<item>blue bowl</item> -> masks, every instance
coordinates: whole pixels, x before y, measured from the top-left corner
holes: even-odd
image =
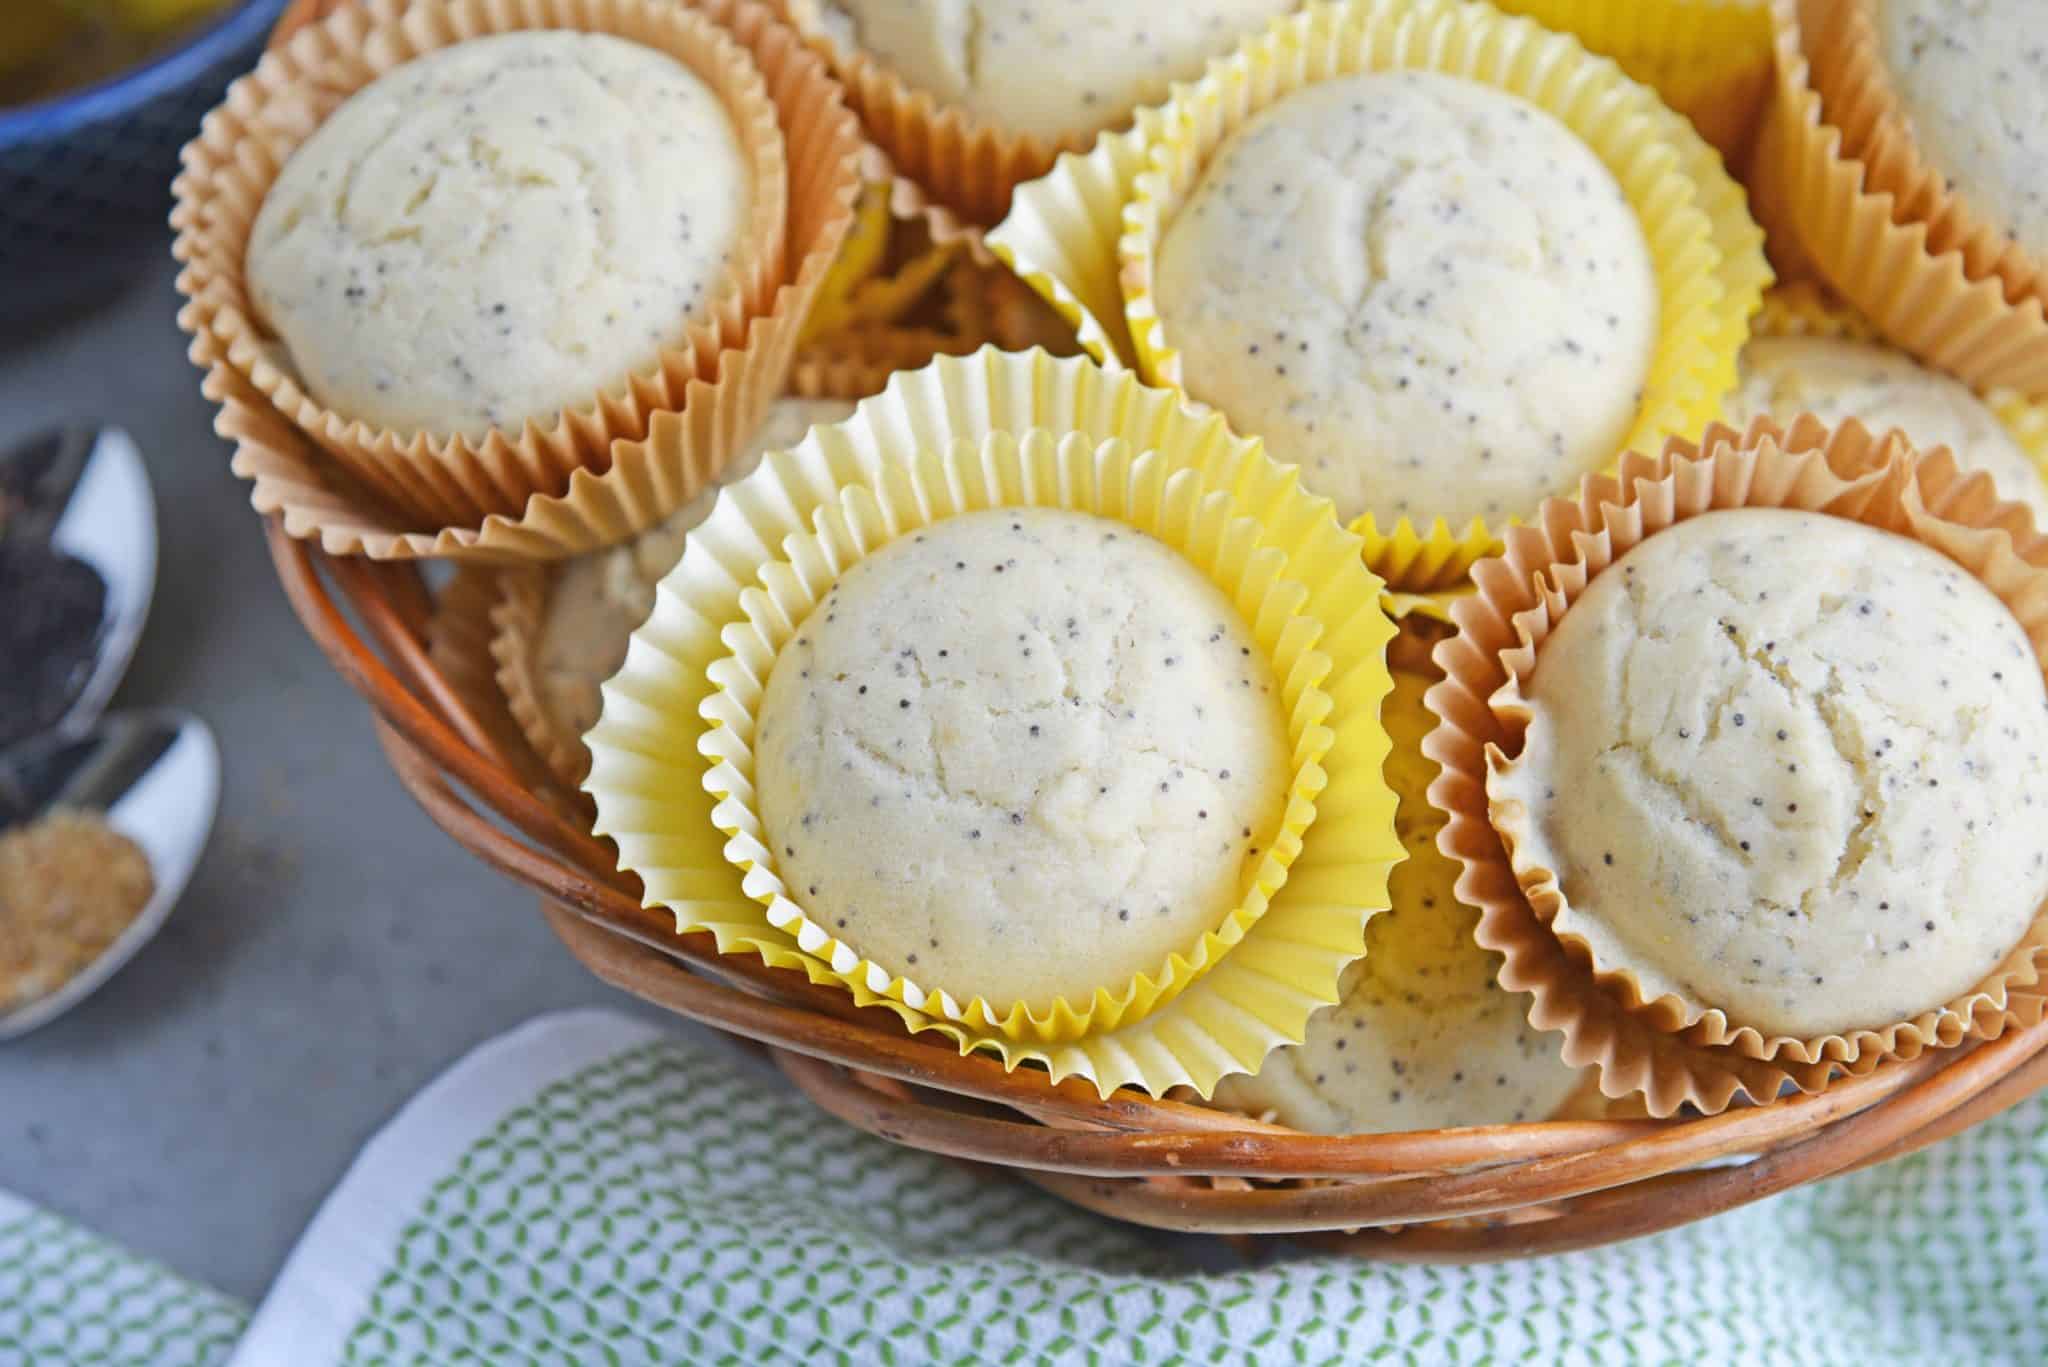
[[[229,83],[254,65],[287,0],[247,0],[149,61],[107,80],[31,105],[0,111],[0,321],[19,322],[108,291],[168,242],[169,186],[178,168],[178,149],[196,133],[203,114],[219,101]]]

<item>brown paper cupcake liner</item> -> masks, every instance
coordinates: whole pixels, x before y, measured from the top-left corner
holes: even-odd
[[[752,58],[778,114],[788,165],[788,279],[778,277],[768,311],[748,319],[740,343],[720,351],[704,373],[683,379],[674,405],[647,413],[647,432],[661,432],[661,442],[610,441],[598,466],[572,469],[559,492],[533,492],[511,510],[444,523],[415,516],[378,486],[359,482],[277,406],[214,326],[199,326],[202,290],[188,289],[193,361],[208,371],[203,392],[222,406],[215,429],[237,444],[233,469],[254,484],[251,501],[260,513],[280,516],[288,535],[317,540],[325,552],[393,559],[441,557],[497,564],[560,558],[612,544],[652,525],[692,497],[722,466],[785,383],[803,320],[850,224],[859,183],[860,132],[821,61],[763,7],[748,0],[700,0],[695,9],[722,26]],[[179,210],[186,219],[180,245],[188,260],[207,227],[196,202]],[[342,33],[396,7],[397,0],[377,0],[366,21],[356,9],[342,11],[326,25]],[[261,144],[228,141],[222,147],[231,158],[245,144],[261,159]],[[607,12],[639,0],[582,0]],[[580,0],[534,0],[551,14]],[[249,97],[232,95],[217,119]],[[209,291],[225,288],[217,273]]]
[[[500,572],[474,567],[461,567],[436,597],[427,632],[428,657],[488,740],[489,746],[524,783],[564,810],[587,818],[584,800],[573,788],[555,788],[550,769],[530,745],[528,733],[517,720],[498,682],[493,649],[493,609],[503,594],[502,578],[525,571]]]
[[[897,174],[885,154],[871,144],[863,146],[861,161],[864,185],[855,227],[805,327],[804,343],[863,328],[900,326],[927,301],[955,260],[966,254],[993,261],[979,230],[964,225],[949,211],[930,202],[916,184]]]
[[[1925,223],[1931,252],[1961,252],[1969,279],[2000,278],[2008,301],[2043,296],[2043,284],[2037,262],[2000,227],[1972,210],[1966,198],[1949,185],[1948,178],[1922,155],[1885,66],[1870,0],[1840,0],[1828,5],[1803,7],[1806,32],[1803,47],[1811,65],[1811,82],[1820,95],[1824,116],[1842,131],[1844,151],[1863,162],[1867,190],[1892,196],[1892,215],[1897,221]]]
[[[640,0],[432,0],[408,6],[397,0],[371,0],[303,30],[230,91],[183,153],[185,169],[176,181],[180,289],[187,299],[179,324],[216,340],[220,355],[358,482],[419,525],[473,525],[491,513],[516,516],[532,493],[561,495],[575,469],[604,470],[614,440],[644,435],[652,412],[681,406],[689,380],[714,375],[721,354],[743,345],[750,320],[767,312],[783,281],[790,177],[776,107],[750,54],[702,11]],[[377,428],[329,408],[302,387],[282,342],[270,335],[246,289],[245,253],[259,209],[293,151],[348,97],[405,62],[476,37],[533,28],[586,30],[628,38],[681,61],[709,84],[729,113],[750,166],[753,187],[740,256],[714,293],[709,309],[651,364],[581,405],[479,438]]]
[[[1885,339],[1981,390],[2007,386],[2030,394],[2048,393],[2048,323],[2039,297],[2009,302],[2000,278],[1972,278],[1962,252],[1936,247],[1924,220],[1897,221],[1894,195],[1868,187],[1864,167],[1831,121],[1812,82],[1801,21],[1824,11],[1830,0],[1773,0],[1775,69],[1772,90],[1750,163],[1749,184],[1753,205],[1772,236],[1774,256],[1812,270],[1876,326]]]
[[[980,346],[981,340],[961,337],[941,329],[919,326],[860,327],[820,338],[802,348],[790,373],[790,392],[835,393],[845,386],[833,381],[832,375],[853,372],[884,379],[894,371],[919,369],[941,355],[967,355]],[[878,387],[865,392],[880,392]]]
[[[590,769],[590,756],[581,736],[563,730],[542,704],[538,672],[538,647],[554,575],[551,568],[519,568],[496,575],[490,598],[475,615],[487,637],[484,653],[492,688],[530,753],[538,757],[550,779],[572,795],[580,807],[588,803],[580,788]],[[787,393],[794,397],[860,399],[880,392],[897,366],[851,357],[838,360],[800,360],[792,370]]]
[[[1005,216],[1014,187],[1046,173],[1062,150],[1079,150],[1088,140],[1059,144],[1001,128],[906,84],[897,74],[852,45],[838,42],[817,22],[817,0],[775,0],[781,13],[832,67],[869,136],[903,176],[968,223],[991,227]]]
[[[1531,1024],[1564,1031],[1566,1062],[1597,1067],[1608,1096],[1641,1092],[1652,1115],[1667,1116],[1686,1103],[1714,1114],[1740,1094],[1769,1102],[1788,1081],[1809,1092],[1822,1088],[1835,1071],[1866,1072],[1883,1060],[1999,1035],[2010,1023],[2036,1023],[2048,1002],[2039,984],[2048,955],[2048,913],[2043,913],[1992,975],[1960,999],[1891,1026],[1810,1040],[1768,1039],[1711,1009],[1693,1011],[1674,998],[1648,999],[1628,970],[1594,964],[1584,943],[1549,928],[1563,900],[1553,873],[1513,864],[1515,811],[1489,812],[1487,773],[1521,751],[1530,711],[1518,692],[1552,626],[1593,578],[1645,537],[1702,512],[1737,507],[1790,507],[1846,517],[1921,540],[1977,575],[2014,612],[2039,654],[2048,660],[2048,546],[2022,505],[1998,502],[1989,477],[1963,474],[1944,449],[1922,459],[1895,433],[1878,439],[1853,421],[1831,432],[1808,415],[1786,429],[1760,418],[1743,437],[1716,423],[1698,445],[1673,439],[1657,459],[1630,452],[1616,475],[1588,477],[1577,498],[1548,500],[1530,524],[1506,531],[1504,554],[1473,567],[1477,594],[1452,610],[1460,633],[1436,651],[1447,678],[1426,695],[1441,723],[1423,749],[1444,768],[1429,794],[1451,817],[1439,846],[1464,864],[1457,895],[1482,909],[1477,939],[1505,956],[1501,986],[1534,993]]]
[[[965,257],[955,261],[942,281],[943,312],[955,337],[974,338],[1008,351],[1024,351],[1037,347],[1057,356],[1079,355],[1082,350],[1073,327],[1045,300],[997,260],[983,263]]]
[[[553,576],[547,569],[523,567],[497,574],[494,597],[485,605],[489,657],[494,663],[493,680],[519,733],[544,766],[554,788],[580,795],[580,784],[589,771],[590,757],[580,738],[559,728],[540,701],[537,650]]]
[[[882,149],[871,144],[864,150],[863,169],[868,181],[886,186],[888,212],[895,222],[920,225],[934,246],[958,250],[980,264],[994,264],[995,258],[985,242],[983,227],[962,217],[959,213],[933,197],[918,181],[899,172]]]

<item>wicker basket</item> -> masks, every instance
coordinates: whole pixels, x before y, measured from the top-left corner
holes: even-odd
[[[831,1115],[892,1141],[1009,1172],[1103,1215],[1160,1229],[1228,1235],[1312,1234],[1331,1247],[1386,1260],[1472,1262],[1586,1248],[1675,1227],[1811,1181],[1899,1157],[1958,1132],[2048,1085],[2048,1021],[1975,1048],[1932,1051],[1814,1094],[1703,1118],[1547,1122],[1430,1132],[1332,1137],[1307,1135],[1194,1106],[1121,1093],[1104,1102],[1084,1083],[1061,1084],[906,1033],[894,1017],[747,957],[717,955],[708,935],[675,935],[669,913],[641,908],[636,881],[617,872],[612,851],[527,781],[502,725],[479,713],[428,652],[432,599],[415,565],[329,558],[272,523],[267,531],[275,565],[295,611],[337,670],[374,708],[376,734],[401,781],[449,836],[495,869],[538,890],[548,922],[572,952],[602,979],[668,1010],[766,1046],[788,1078]],[[280,36],[347,0],[297,0],[279,26]]]

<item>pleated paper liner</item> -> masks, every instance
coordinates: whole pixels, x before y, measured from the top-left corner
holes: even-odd
[[[589,773],[590,756],[581,736],[558,722],[543,702],[538,665],[548,602],[560,565],[506,571],[495,576],[495,591],[477,616],[484,621],[493,687],[527,746],[540,758],[552,783],[581,802],[580,786]],[[858,359],[839,362],[798,360],[787,392],[793,397],[857,399],[881,392],[894,368]]]
[[[836,392],[838,388],[829,377],[836,375],[879,376],[882,381],[895,371],[920,369],[939,355],[966,355],[982,346],[982,340],[960,337],[948,330],[916,325],[869,325],[836,332],[811,342],[801,349],[791,370],[791,392]],[[861,393],[878,393],[883,385],[878,380]]]
[[[853,45],[837,41],[818,20],[819,0],[777,0],[783,14],[831,64],[869,136],[889,158],[900,173],[971,224],[985,225],[997,222],[1006,211],[1013,187],[1045,173],[1063,147],[1038,137],[1001,128],[906,84],[897,74]]]
[[[2048,326],[2039,297],[2009,302],[2001,278],[1972,276],[1962,251],[1937,247],[1924,220],[1899,218],[1895,195],[1868,187],[1865,165],[1848,146],[1811,82],[1803,23],[1828,13],[1833,0],[1773,0],[1775,65],[1772,91],[1749,166],[1748,183],[1758,213],[1772,233],[1774,253],[1800,260],[1870,321],[1885,339],[1981,391],[2007,387],[2027,394],[2048,394]]]
[[[1244,555],[1262,531],[1223,488],[1201,492],[1199,477],[1166,488],[1180,467],[1171,456],[1036,428],[900,453],[904,468],[875,486],[852,485],[814,512],[810,534],[791,534],[741,597],[742,616],[721,633],[729,653],[711,664],[700,712],[714,726],[698,743],[707,765],[702,782],[716,800],[713,822],[730,837],[725,853],[773,924],[790,932],[848,988],[860,987],[957,1026],[964,1034],[1033,1046],[1059,1045],[1134,1024],[1170,1002],[1244,940],[1265,913],[1314,818],[1335,734],[1324,725],[1333,704],[1319,686],[1332,663],[1317,647],[1325,624],[1301,613],[1310,589],[1299,582],[1273,577],[1278,549]],[[755,751],[759,707],[777,658],[832,587],[863,559],[903,537],[955,515],[1019,506],[1055,507],[1119,520],[1174,548],[1230,599],[1272,665],[1287,723],[1292,775],[1281,825],[1269,839],[1240,900],[1213,929],[1125,981],[1101,983],[1089,998],[1036,1004],[983,998],[967,984],[919,982],[901,971],[906,965],[878,963],[807,915],[782,880],[756,800]]]
[[[1103,135],[1086,154],[1063,154],[1048,175],[1017,187],[1009,215],[986,236],[989,248],[1074,328],[1083,352],[1110,369],[1135,366],[1138,358],[1125,321],[1118,251],[1124,206],[1131,200],[1137,175],[1145,163],[1147,147],[1164,136],[1164,116],[1158,109],[1140,108],[1129,132]]]
[[[1999,1035],[2009,1024],[2038,1022],[2044,1006],[2038,964],[2048,956],[2048,917],[2043,917],[1979,989],[1944,1007],[1889,1027],[1812,1040],[1767,1039],[1712,1009],[1645,995],[1633,974],[1592,963],[1583,940],[1551,929],[1562,902],[1553,875],[1512,863],[1517,812],[1504,808],[1489,815],[1488,772],[1520,755],[1529,712],[1517,691],[1554,623],[1596,575],[1645,537],[1708,510],[1742,507],[1791,507],[1845,517],[1920,539],[1973,572],[2012,609],[2038,651],[2048,654],[2048,546],[2021,505],[1998,502],[1987,476],[1962,476],[1946,450],[1918,458],[1895,433],[1876,439],[1853,421],[1831,433],[1809,415],[1785,430],[1761,418],[1742,437],[1716,424],[1700,446],[1673,439],[1657,459],[1629,452],[1618,474],[1587,477],[1576,499],[1550,499],[1529,525],[1508,530],[1504,555],[1473,567],[1478,594],[1453,610],[1460,634],[1436,651],[1447,676],[1427,698],[1442,723],[1423,748],[1444,767],[1430,798],[1452,815],[1439,846],[1464,864],[1458,895],[1481,908],[1479,943],[1503,953],[1502,987],[1534,993],[1531,1024],[1564,1031],[1566,1062],[1597,1067],[1606,1096],[1642,1093],[1652,1115],[1669,1115],[1685,1104],[1715,1114],[1741,1095],[1767,1103],[1787,1084],[1818,1091],[1836,1070],[1864,1073],[1886,1059]]]
[[[529,741],[497,681],[497,664],[493,656],[493,608],[502,596],[501,572],[475,567],[461,567],[436,595],[426,637],[429,658],[470,720],[480,729],[487,748],[531,789],[582,821],[581,796],[572,787],[551,786],[551,771]]]
[[[532,492],[510,512],[446,523],[420,519],[386,499],[380,487],[359,482],[277,407],[215,328],[200,325],[199,288],[184,315],[194,329],[191,358],[207,371],[205,394],[222,405],[215,429],[236,443],[234,472],[253,483],[252,502],[259,512],[280,517],[289,536],[317,540],[325,552],[385,559],[449,558],[491,563],[556,559],[616,543],[657,522],[692,497],[717,472],[784,386],[803,321],[849,227],[859,183],[860,132],[819,60],[760,6],[743,0],[701,0],[695,8],[724,26],[762,74],[780,118],[789,169],[789,276],[778,278],[769,311],[747,319],[742,343],[719,352],[707,373],[681,380],[675,406],[647,414],[647,440],[611,442],[599,466],[570,470],[560,492]],[[381,2],[365,11],[346,9],[301,40],[332,41],[392,7]],[[185,250],[189,260],[202,209],[186,208]],[[226,141],[225,148],[262,160],[261,143]],[[606,12],[652,0],[585,0]],[[549,11],[578,0],[534,0]],[[249,96],[232,95],[218,122]],[[405,14],[442,13],[438,3]],[[204,294],[211,299],[221,288],[218,275]],[[250,81],[272,71],[272,57]],[[196,264],[181,277],[192,286]]]
[[[888,210],[888,187],[865,177],[850,226],[834,262],[827,273],[804,324],[802,338],[805,342],[846,325],[850,318],[853,294],[880,272],[889,247],[891,225]]]
[[[1367,513],[1351,522],[1350,529],[1361,538],[1364,564],[1385,583],[1381,602],[1390,615],[1404,621],[1414,615],[1449,623],[1451,605],[1471,591],[1469,573],[1475,562],[1500,552],[1500,538],[1476,517],[1460,532],[1454,532],[1442,518],[1435,519],[1426,530],[1419,530],[1404,516],[1389,531],[1381,531],[1374,515]],[[1397,645],[1411,634],[1405,629]]]
[[[959,256],[970,253],[990,259],[978,231],[964,226],[949,212],[930,203],[920,187],[897,174],[884,153],[870,144],[862,149],[861,164],[864,183],[856,225],[805,327],[805,344],[831,335],[880,326],[898,326],[927,295]]]
[[[1771,273],[1762,256],[1762,232],[1749,217],[1741,189],[1726,174],[1715,151],[1650,91],[1628,80],[1611,61],[1591,56],[1574,38],[1463,0],[1354,0],[1317,6],[1276,24],[1175,94],[1165,111],[1165,136],[1151,144],[1124,211],[1119,251],[1125,315],[1142,373],[1152,382],[1185,387],[1181,358],[1158,313],[1152,285],[1162,238],[1220,144],[1257,113],[1307,85],[1362,72],[1411,69],[1462,77],[1522,97],[1558,118],[1608,166],[1631,203],[1651,253],[1659,294],[1658,336],[1637,416],[1619,450],[1653,447],[1668,435],[1695,435],[1714,415],[1736,378],[1736,356]]]
[[[1884,340],[1869,322],[1809,280],[1776,287],[1767,293],[1752,332],[1759,337],[1808,337],[1880,343]],[[2034,401],[2009,388],[1974,391],[2042,474],[2048,480],[2048,403]]]
[[[1631,78],[1654,88],[1667,105],[1690,120],[1701,135],[1733,165],[1747,147],[1760,113],[1771,72],[1771,27],[1768,0],[1494,0],[1498,9],[1531,18],[1553,30],[1574,34],[1591,52],[1614,59]]]
[[[872,201],[881,225],[881,250],[871,251],[851,238],[834,275],[847,277],[838,294],[822,296],[805,330],[805,347],[829,348],[841,354],[880,350],[907,355],[921,338],[931,338],[918,363],[938,354],[965,354],[990,341],[1007,350],[1026,350],[1037,344],[1064,355],[1075,351],[1070,329],[1034,293],[1017,281],[989,250],[980,231],[931,201],[917,184],[896,174],[884,154],[871,146],[864,150],[864,208]],[[876,333],[885,335],[881,344],[869,344]]]
[[[941,281],[941,309],[954,336],[975,338],[1004,350],[1019,351],[1040,347],[1056,355],[1076,355],[1082,352],[1073,328],[1041,297],[999,261],[980,262],[964,256],[954,261]]]
[[[1871,0],[1838,0],[1806,11],[1803,49],[1810,63],[1812,87],[1819,93],[1824,116],[1842,132],[1844,152],[1863,162],[1866,190],[1891,196],[1893,219],[1926,224],[1931,252],[1961,251],[1969,279],[1999,278],[2008,301],[2044,297],[2039,264],[1996,223],[1973,211],[1966,197],[1951,186],[1945,174],[1922,155],[1886,69]]]
[[[1057,1077],[1085,1076],[1105,1094],[1124,1084],[1156,1094],[1183,1083],[1206,1095],[1222,1074],[1253,1069],[1276,1044],[1299,1041],[1311,1011],[1334,999],[1341,969],[1362,952],[1364,921],[1386,905],[1386,872],[1401,857],[1381,766],[1388,746],[1376,714],[1390,682],[1381,656],[1393,628],[1377,606],[1378,584],[1362,565],[1357,539],[1337,526],[1328,503],[1301,493],[1295,472],[1167,393],[1077,359],[984,351],[897,376],[847,422],[821,430],[726,491],[659,592],[654,616],[633,639],[625,667],[605,689],[604,717],[589,736],[599,832],[616,840],[624,863],[646,879],[650,904],[671,907],[680,929],[710,929],[723,950],[802,969],[816,982],[844,982],[822,954],[826,940],[777,925],[727,858],[698,746],[713,726],[697,713],[713,686],[707,670],[729,652],[719,633],[746,618],[741,595],[793,537],[810,535],[818,515],[854,490],[926,516],[973,498],[1084,505],[1126,520],[1177,528],[1219,493],[1231,518],[1253,518],[1257,539],[1241,549],[1309,590],[1300,612],[1323,627],[1313,649],[1330,662],[1319,686],[1332,700],[1323,790],[1288,875],[1244,938],[1170,1001],[1139,1020],[1064,1041],[1013,1039],[936,1016],[858,978],[848,987],[857,1002],[890,1008],[912,1030],[942,1032],[964,1050],[990,1048],[1012,1066],[1035,1060]],[[922,487],[911,471],[965,443],[1036,430],[1081,438],[1061,457],[1057,437],[1023,440],[1033,460],[982,471],[956,489]]]
[[[680,407],[689,381],[716,375],[721,357],[742,347],[751,322],[769,311],[782,283],[791,180],[783,133],[758,60],[704,11],[645,0],[427,0],[372,0],[307,27],[236,84],[182,154],[185,168],[176,183],[180,291],[187,297],[180,326],[213,338],[219,354],[356,481],[418,525],[473,525],[489,514],[517,516],[531,494],[561,495],[573,470],[604,470],[613,441],[643,436],[653,411]],[[476,37],[535,28],[593,31],[633,40],[677,59],[711,86],[730,115],[751,174],[750,201],[738,257],[711,296],[710,305],[649,366],[575,407],[482,437],[380,429],[330,409],[301,385],[282,342],[270,335],[245,284],[245,254],[257,213],[289,157],[344,99],[407,61]]]

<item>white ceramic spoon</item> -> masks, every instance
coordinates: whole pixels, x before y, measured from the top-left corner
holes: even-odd
[[[172,711],[143,711],[108,715],[83,732],[47,732],[0,751],[0,829],[30,820],[53,807],[84,808],[102,813],[110,826],[142,847],[151,867],[155,891],[141,912],[93,962],[49,994],[0,1016],[0,1040],[15,1037],[55,1019],[101,986],[159,931],[189,880],[210,835],[218,800],[220,769],[218,749],[209,728],[195,717]]]
[[[131,438],[119,428],[74,427],[39,433],[0,452],[0,494],[11,506],[4,533],[10,544],[42,543],[93,568],[106,588],[101,624],[94,646],[92,663],[54,725],[72,731],[90,724],[104,709],[126,671],[148,615],[155,584],[158,546],[154,502],[141,455]]]

